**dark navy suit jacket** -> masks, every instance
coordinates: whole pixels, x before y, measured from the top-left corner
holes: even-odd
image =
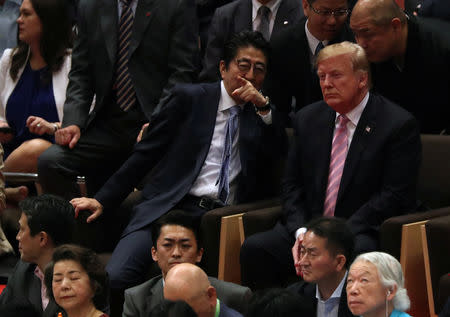
[[[175,87],[166,105],[152,117],[147,136],[136,145],[133,154],[99,191],[95,197],[106,209],[115,208],[125,198],[148,172],[153,171],[151,178],[142,190],[143,202],[136,206],[131,220],[123,234],[124,235],[144,227],[174,207],[190,190],[200,171],[209,150],[213,134],[220,95],[220,82],[209,84],[183,84]],[[271,186],[270,167],[285,154],[287,146],[286,132],[282,127],[276,110],[272,111],[273,122],[270,126],[264,123],[251,104],[246,104],[240,116],[239,149],[242,169],[239,178],[236,197],[238,203],[266,198],[276,194]]]

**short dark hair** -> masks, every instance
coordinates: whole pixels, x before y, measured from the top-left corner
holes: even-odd
[[[263,36],[260,32],[254,31],[245,30],[240,32],[233,35],[229,41],[225,44],[222,59],[224,61],[226,69],[228,69],[230,63],[237,55],[239,49],[249,47],[253,47],[257,49],[262,51],[267,60],[266,64],[269,64],[270,51],[270,47],[269,43],[265,40]]]
[[[192,231],[195,237],[197,244],[199,250],[202,246],[199,231],[199,224],[200,220],[199,217],[195,217],[182,210],[172,210],[162,216],[153,223],[151,229],[152,243],[154,248],[157,249],[157,241],[159,237],[161,232],[161,228],[166,225],[178,225],[188,229]]]
[[[52,262],[49,263],[45,271],[45,283],[47,290],[47,294],[50,299],[54,300],[54,297],[52,289],[52,285],[54,265],[60,261],[71,260],[80,264],[86,272],[88,274],[91,286],[94,292],[93,302],[96,308],[99,309],[106,307],[108,295],[108,278],[103,264],[95,252],[89,249],[77,245],[69,244],[59,246],[55,249],[52,258]]]
[[[297,316],[314,316],[314,311],[311,302],[298,294],[295,294],[285,289],[274,288],[272,289],[261,290],[254,293],[250,301],[245,317],[274,317]]]
[[[19,203],[20,208],[27,218],[27,222],[30,229],[31,236],[34,236],[42,231],[46,232],[50,237],[55,247],[56,246],[71,242],[75,223],[73,206],[66,200],[57,196],[45,194],[44,195],[29,197]]]
[[[344,219],[336,217],[322,217],[311,220],[306,226],[307,230],[318,236],[327,239],[326,248],[332,255],[343,254],[346,259],[345,267],[349,268],[352,259],[354,248],[354,236]]]
[[[180,300],[174,301],[164,299],[159,306],[159,310],[153,311],[147,317],[177,317],[181,316],[186,317],[196,317],[197,315],[195,311],[184,301]]]
[[[48,66],[48,71],[43,76],[43,81],[48,84],[51,80],[52,73],[59,71],[63,65],[65,56],[69,54],[67,49],[71,47],[73,39],[71,9],[67,0],[30,0],[31,4],[42,24],[42,35],[40,43],[40,51],[44,60]],[[29,48],[27,44],[18,39],[18,45],[12,54],[10,74],[12,79],[16,80],[20,68],[23,67],[28,57],[28,52]]]

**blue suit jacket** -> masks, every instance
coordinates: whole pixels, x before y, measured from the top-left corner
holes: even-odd
[[[200,171],[208,152],[213,134],[220,95],[220,82],[209,84],[183,84],[175,87],[166,105],[152,117],[148,133],[144,139],[136,145],[133,154],[99,191],[95,197],[106,209],[118,206],[148,172],[153,171],[150,181],[145,185],[142,192],[143,202],[136,206],[132,219],[123,233],[124,235],[144,227],[174,207],[190,190]],[[235,199],[240,203],[266,198],[275,194],[267,167],[273,166],[276,160],[284,156],[287,146],[287,140],[276,111],[272,112],[273,121],[272,125],[266,125],[255,111],[253,105],[246,104],[240,117],[239,149],[242,168]]]

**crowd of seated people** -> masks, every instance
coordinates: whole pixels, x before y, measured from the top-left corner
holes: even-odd
[[[76,27],[72,29],[73,11],[69,0],[25,0],[20,3],[16,48],[6,49],[0,61],[0,141],[5,151],[4,171],[37,172],[45,195],[29,197],[19,204],[19,260],[0,298],[0,309],[21,311],[26,307],[40,316],[115,316],[118,305],[123,316],[169,315],[179,312],[201,316],[240,316],[304,314],[340,316],[408,316],[409,301],[398,261],[379,251],[379,227],[388,218],[417,211],[415,192],[421,161],[420,133],[447,133],[450,126],[450,29],[434,27],[434,20],[421,18],[404,11],[392,0],[253,0],[219,1],[155,0],[77,1]],[[280,196],[283,212],[275,227],[247,238],[241,248],[240,261],[243,287],[209,277],[198,265],[204,253],[198,231],[201,217],[210,210],[265,199]],[[123,219],[119,206],[138,186],[142,191],[129,214],[110,258],[104,266],[92,251],[76,246],[72,234],[75,218],[82,212],[88,212],[87,225]],[[273,185],[272,172],[279,161],[285,162],[285,172],[280,187]],[[82,197],[75,180],[79,174],[87,178],[87,197]],[[146,273],[154,262],[163,273],[147,281]],[[27,191],[20,188],[10,192],[11,197],[25,198]],[[209,14],[206,25],[197,23],[197,13]],[[199,26],[207,28],[207,37],[199,41]],[[256,292],[249,302],[252,291],[269,288],[268,292]],[[286,129],[295,131],[289,143]]]

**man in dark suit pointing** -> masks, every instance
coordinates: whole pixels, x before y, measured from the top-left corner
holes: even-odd
[[[286,152],[286,138],[284,130],[279,123],[278,116],[264,96],[259,92],[265,76],[268,52],[268,44],[260,33],[247,31],[236,35],[225,48],[225,56],[220,66],[223,81],[210,84],[182,85],[175,87],[167,103],[160,112],[153,117],[146,137],[137,144],[132,155],[98,192],[93,199],[77,198],[71,201],[77,211],[87,209],[93,212],[87,222],[94,220],[105,211],[106,215],[120,203],[149,171],[154,172],[142,191],[143,201],[136,206],[107,267],[113,288],[126,288],[142,282],[142,274],[152,261],[150,251],[152,244],[150,224],[171,209],[182,209],[195,216],[201,216],[204,212],[224,205],[262,199],[274,194],[272,189],[268,168]]]
[[[303,227],[309,220],[322,216],[335,216],[344,218],[355,236],[355,253],[376,250],[378,243],[379,226],[386,219],[415,209],[415,190],[421,153],[418,123],[411,114],[379,95],[369,92],[370,83],[369,64],[363,49],[358,45],[346,42],[324,47],[318,56],[317,71],[324,100],[310,105],[299,111],[295,117],[294,126],[296,137],[288,158],[286,173],[283,183],[283,218],[272,230],[252,236],[244,242],[241,252],[241,262],[244,282],[252,288],[257,287],[262,273],[271,284],[286,281],[289,275],[293,275],[292,262],[299,264],[299,250],[304,231]]]

